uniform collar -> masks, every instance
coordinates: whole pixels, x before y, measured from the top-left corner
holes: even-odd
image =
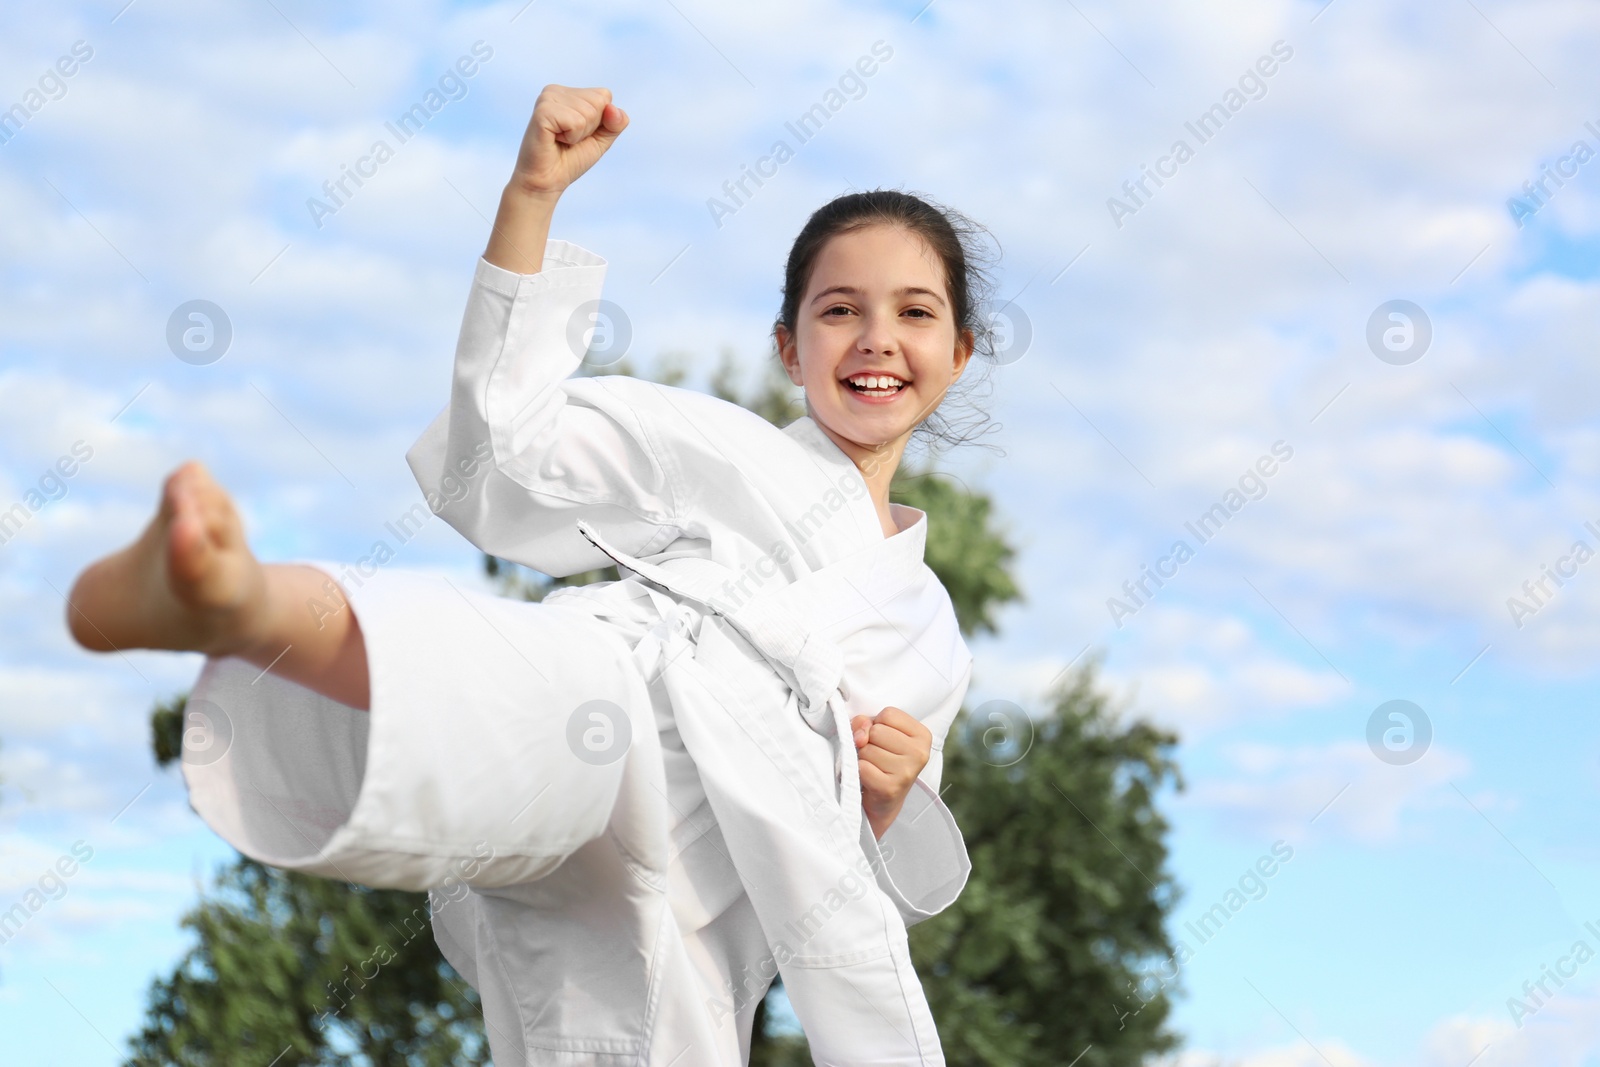
[[[888,538],[884,537],[878,515],[863,477],[855,464],[809,416],[802,415],[783,428],[782,432],[801,445],[835,484],[843,484],[840,479],[853,479],[859,483],[861,492],[851,498],[851,512],[861,535],[864,548],[887,542],[913,554],[919,562],[923,559],[927,526],[925,513],[918,509],[895,503],[890,504],[891,515],[900,528],[898,533]]]

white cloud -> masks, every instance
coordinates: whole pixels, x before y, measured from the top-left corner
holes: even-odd
[[[1407,815],[1459,805],[1439,788],[1471,771],[1471,759],[1436,743],[1417,761],[1400,767],[1383,763],[1361,742],[1337,742],[1326,745],[1287,746],[1258,743],[1228,744],[1224,754],[1236,773],[1199,779],[1175,805],[1208,811],[1232,829],[1262,838],[1285,837],[1296,840],[1313,831],[1318,837],[1331,835],[1375,846],[1398,840],[1405,832]]]
[[[1588,1067],[1600,1045],[1600,994],[1591,985],[1588,990],[1561,990],[1517,1027],[1508,1009],[1489,1017],[1460,1014],[1439,1021],[1426,1036],[1424,1064],[1428,1067],[1457,1067],[1481,1053],[1473,1067],[1521,1067],[1527,1063],[1556,1067]]]
[[[1243,1053],[1223,1053],[1212,1050],[1190,1049],[1158,1062],[1164,1067],[1331,1067],[1381,1067],[1377,1062],[1358,1054],[1338,1040],[1317,1040],[1314,1046],[1301,1037],[1292,1043],[1262,1047]]]
[[[1246,620],[1229,614],[1212,616],[1185,606],[1153,604],[1138,614],[1129,627],[1137,628],[1129,654],[1103,671],[1106,682],[1125,694],[1135,712],[1177,729],[1184,740],[1192,743],[1217,730],[1243,722],[1268,721],[1327,706],[1349,692],[1349,684],[1322,663],[1312,669],[1268,649]]]

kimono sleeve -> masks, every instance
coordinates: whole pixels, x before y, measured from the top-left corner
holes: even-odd
[[[586,519],[607,531],[611,542],[631,554],[647,555],[675,539],[679,476],[670,463],[670,451],[640,412],[615,391],[598,387],[599,379],[568,378],[582,363],[590,328],[624,329],[619,308],[606,309],[600,300],[606,265],[604,259],[573,243],[550,240],[540,273],[521,275],[478,259],[458,340],[449,402],[408,451],[406,459],[431,509],[481,550],[560,577],[607,565],[610,561],[577,532],[576,519]]]
[[[962,643],[962,659],[964,664],[960,678],[942,702],[921,720],[931,733],[931,749],[929,761],[919,775],[919,781],[938,795],[942,778],[943,751],[949,732],[966,696],[971,681],[972,659]]]
[[[966,694],[971,677],[971,660],[968,654],[962,678],[942,704],[921,720],[932,732],[931,757],[906,797],[902,809],[880,839],[875,838],[867,821],[862,821],[862,847],[881,887],[893,901],[907,927],[939,913],[956,900],[967,881],[971,866],[960,829],[941,797],[942,751],[948,732]]]
[[[907,927],[940,913],[957,899],[970,874],[971,865],[959,827],[939,796],[920,779],[914,783],[898,816],[880,839],[875,839],[868,821],[862,820],[862,847],[881,889],[891,898]]]

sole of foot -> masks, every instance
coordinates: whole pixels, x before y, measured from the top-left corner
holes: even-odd
[[[98,652],[135,648],[198,651],[213,655],[231,655],[249,647],[266,607],[265,571],[249,550],[240,519],[230,497],[198,461],[189,461],[177,469],[165,481],[157,511],[138,539],[123,549],[93,563],[80,574],[68,598],[67,621],[72,637],[84,647]]]

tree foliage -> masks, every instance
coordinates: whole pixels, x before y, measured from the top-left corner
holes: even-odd
[[[1164,990],[1143,1001],[1134,986],[1150,964],[1173,955],[1164,923],[1179,893],[1167,869],[1166,822],[1154,799],[1166,784],[1182,785],[1171,751],[1177,738],[1140,721],[1124,722],[1108,708],[1090,665],[1060,682],[1044,715],[1003,724],[1014,735],[1002,746],[988,743],[998,727],[983,706],[959,719],[945,751],[945,799],[963,832],[973,867],[969,882],[954,906],[911,929],[912,947],[951,1065],[1055,1065],[1076,1060],[1080,1067],[1122,1067],[1175,1047],[1176,1037],[1164,1027],[1171,1006]]]
[[[221,871],[214,889],[180,921],[197,939],[170,976],[152,982],[144,1027],[131,1041],[130,1067],[190,1067],[279,1063],[325,1067],[445,1067],[488,1064],[478,996],[442,957],[432,937],[427,894],[366,887],[272,868],[241,856]],[[162,766],[179,759],[185,698],[181,697],[152,712],[152,745]]]
[[[986,495],[970,491],[948,477],[928,471],[897,473],[891,488],[891,500],[920,509],[929,515],[924,560],[948,591],[963,633],[969,636],[983,632],[996,633],[995,612],[1004,604],[1023,598],[1010,570],[1016,552],[991,521],[992,503]]]

